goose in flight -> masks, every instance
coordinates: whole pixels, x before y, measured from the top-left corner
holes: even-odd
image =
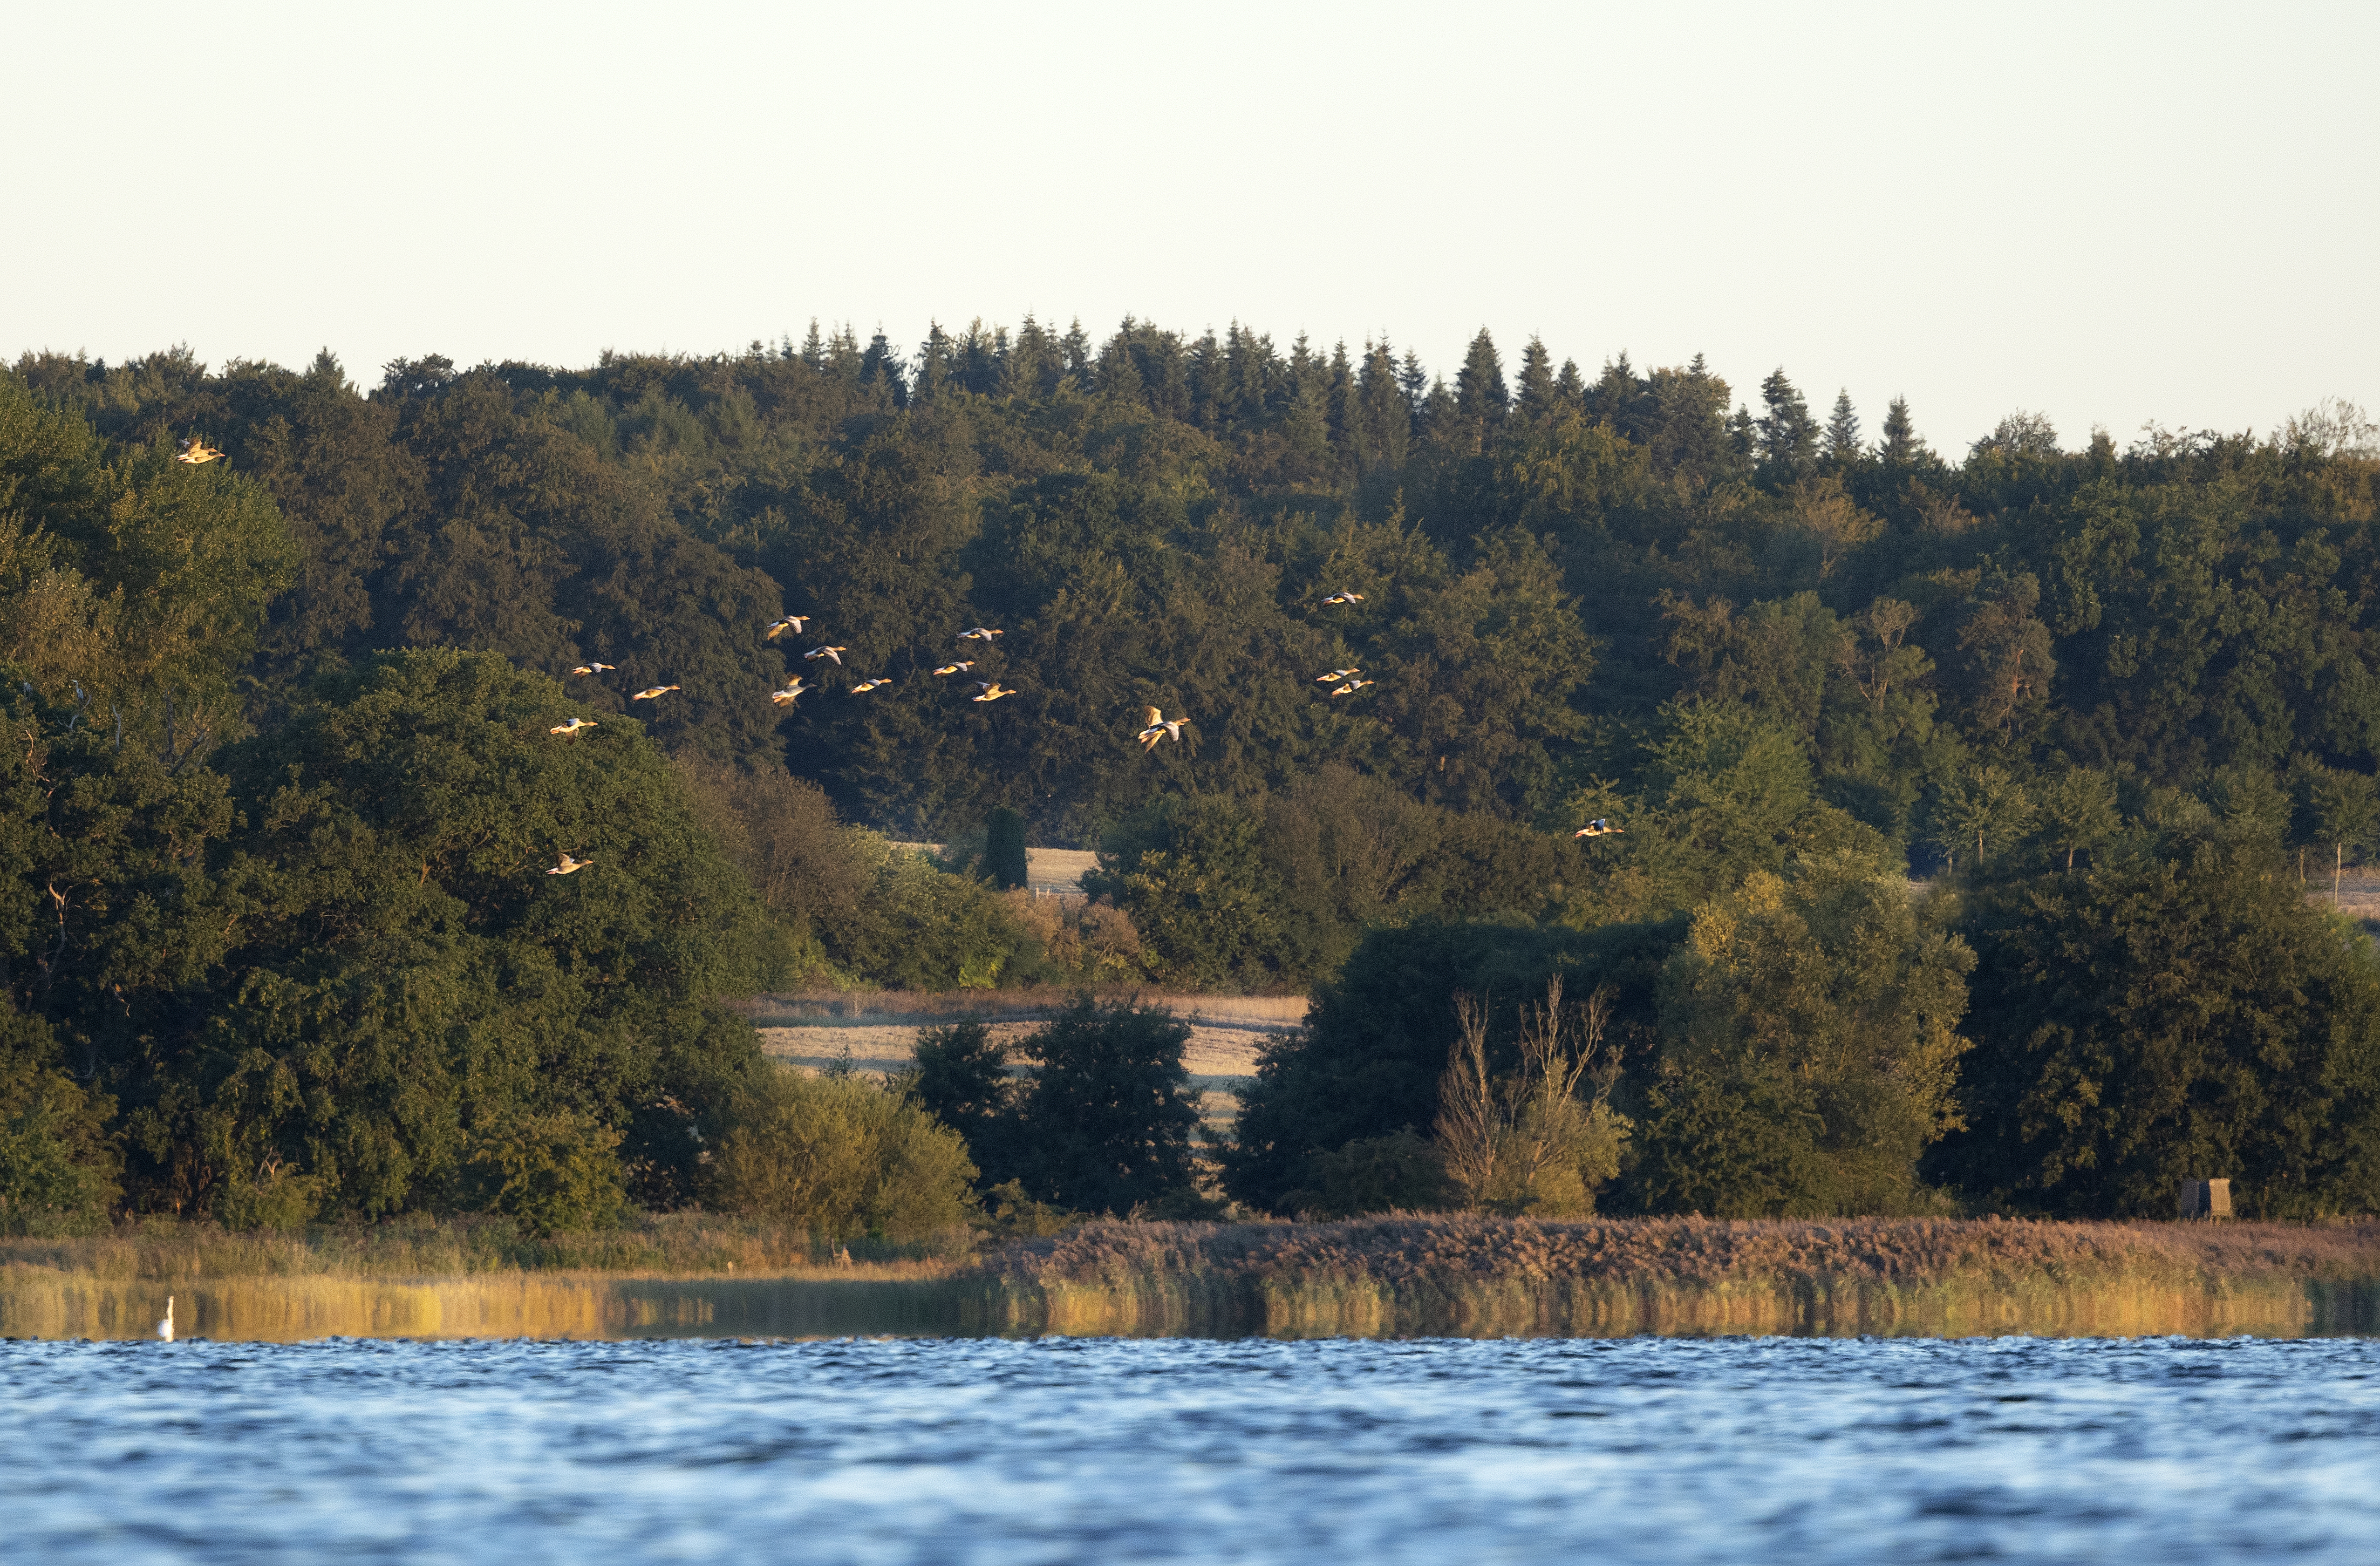
[[[1182,727],[1188,720],[1180,716],[1168,722],[1157,707],[1149,706],[1145,709],[1145,726],[1135,735],[1147,751],[1153,751],[1155,746],[1169,736],[1180,744]]]
[[[862,682],[851,688],[852,694],[864,694],[892,683],[889,677],[875,677]]]
[[[682,689],[676,685],[652,686],[639,691],[631,696],[631,700],[640,700],[656,698],[662,695]]]
[[[812,661],[822,656],[828,658],[839,666],[842,662],[840,652],[849,649],[847,646],[820,646],[804,655],[806,661]]]
[[[550,728],[548,733],[574,739],[580,730],[598,726],[595,721],[574,716],[563,723]]]
[[[594,862],[591,858],[584,860],[574,859],[570,854],[564,852],[560,856],[559,865],[545,871],[550,876],[566,876],[589,866]]]
[[[793,707],[801,695],[813,688],[807,686],[801,677],[795,676],[787,686],[772,692],[771,698],[773,703],[782,708]]]
[[[788,630],[798,636],[802,633],[808,621],[814,616],[785,615],[772,622],[766,627],[765,639],[773,640]]]
[[[569,672],[575,676],[587,676],[601,673],[613,671],[616,666],[598,662],[591,662],[575,667]]]
[[[1352,679],[1334,689],[1330,694],[1335,697],[1352,694],[1378,683],[1373,681],[1359,679]]]
[[[175,459],[185,464],[199,465],[221,458],[225,455],[221,449],[209,447],[202,437],[193,436],[183,443]]]
[[[938,676],[943,676],[970,671],[975,665],[976,660],[958,661],[937,668],[932,673]]]
[[[175,1339],[174,1306],[174,1296],[169,1293],[166,1314],[155,1326],[156,1336],[162,1341],[171,1343]]]
[[[1623,830],[1610,825],[1608,819],[1596,819],[1573,833],[1574,838],[1585,838],[1618,833]]]
[[[1322,601],[1327,605],[1333,605],[1357,603],[1364,601],[1364,595],[1350,590],[1342,590],[1328,597]]]
[[[1316,678],[1316,683],[1330,683],[1347,680],[1361,674],[1361,669],[1353,667],[1335,670]]]
[[[978,682],[982,693],[971,699],[977,702],[990,702],[1017,693],[1013,689],[1002,687],[996,680],[991,682]]]
[[[989,644],[992,639],[1004,634],[1003,630],[982,627],[979,626],[961,633],[958,639],[979,641]]]

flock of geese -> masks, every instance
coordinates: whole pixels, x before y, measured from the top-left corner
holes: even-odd
[[[1144,707],[1144,721],[1134,736],[1148,754],[1169,737],[1180,745],[1188,717],[1168,718],[1154,705]],[[959,633],[958,641],[976,644],[978,656],[954,660],[931,671],[936,678],[972,674],[981,651],[992,649],[1003,629],[978,625]],[[1316,677],[1315,683],[1331,686],[1330,698],[1353,696],[1378,683],[1364,677],[1361,667],[1337,668]],[[182,443],[175,460],[195,466],[224,458],[225,453],[194,435]],[[783,687],[770,692],[770,700],[780,709],[793,709],[803,696],[822,689],[795,674]],[[813,616],[786,614],[766,625],[763,640],[773,642],[787,634],[801,637]],[[821,659],[841,670],[848,645],[821,643],[802,655],[805,662],[815,664]],[[975,703],[992,703],[1018,693],[997,679],[976,680]],[[583,731],[598,726],[598,720],[575,715],[548,732],[572,741]],[[563,853],[559,863],[546,871],[549,876],[569,876],[595,862]],[[1618,833],[1622,830],[1599,818],[1572,833],[1577,840]],[[630,694],[630,702],[656,700],[683,687],[671,684],[651,686]],[[893,683],[889,676],[868,676],[848,687],[851,696],[866,695]],[[1345,606],[1364,602],[1364,594],[1343,589],[1320,600],[1325,606]],[[570,670],[574,677],[591,677],[614,671],[615,665],[591,660]]]

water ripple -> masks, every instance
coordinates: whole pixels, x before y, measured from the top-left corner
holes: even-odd
[[[706,1560],[761,1554],[823,1562],[1542,1560],[1560,1554],[1609,1561],[2380,1560],[2380,1346],[2370,1341],[1631,1340],[1560,1341],[860,1341],[785,1344],[328,1341],[302,1344],[0,1344],[0,1511],[9,1559],[114,1562]]]

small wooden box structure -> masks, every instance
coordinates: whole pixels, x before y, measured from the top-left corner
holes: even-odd
[[[2187,1180],[2179,1187],[2178,1216],[2180,1221],[2227,1220],[2232,1216],[2229,1179]]]

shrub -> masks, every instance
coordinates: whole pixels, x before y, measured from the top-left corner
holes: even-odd
[[[103,1126],[113,1106],[105,1097],[88,1093],[55,1064],[55,1043],[45,1022],[7,1012],[0,1014],[0,1233],[59,1233],[83,1232],[103,1225],[117,1193],[116,1175],[120,1161]]]
[[[566,1110],[511,1117],[469,1137],[465,1166],[480,1185],[481,1208],[515,1217],[525,1232],[536,1235],[607,1227],[619,1222],[626,1205],[617,1152],[622,1134],[592,1123]]]
[[[1423,1212],[1454,1206],[1455,1190],[1448,1178],[1444,1155],[1436,1145],[1406,1126],[1386,1136],[1352,1140],[1337,1150],[1310,1155],[1302,1172],[1302,1184],[1282,1196],[1281,1207],[1304,1219],[1339,1219],[1394,1211]]]
[[[712,1165],[711,1195],[722,1208],[805,1228],[836,1240],[867,1234],[910,1239],[963,1223],[973,1212],[968,1188],[977,1171],[958,1134],[939,1123],[904,1091],[887,1091],[857,1077],[812,1078],[770,1064],[758,1070],[735,1102]]]

